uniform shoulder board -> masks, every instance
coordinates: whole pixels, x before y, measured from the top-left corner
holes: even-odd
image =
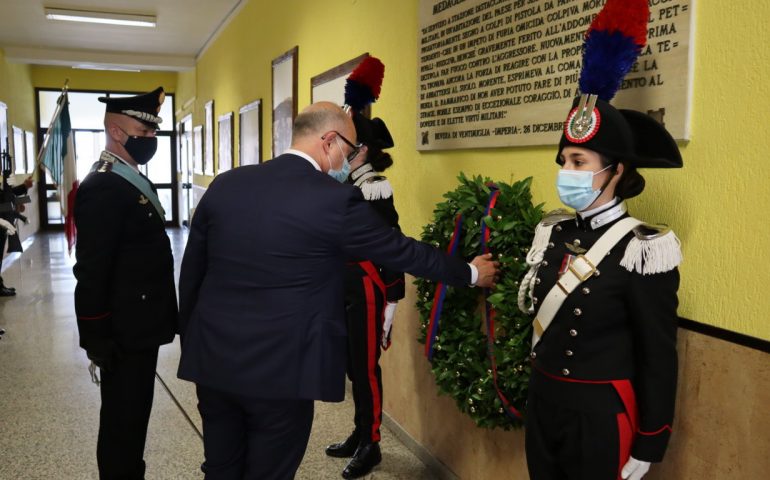
[[[95,168],[95,171],[99,173],[110,172],[111,172],[112,169],[114,164],[110,161],[104,160],[99,160]]]
[[[369,178],[361,184],[360,188],[365,199],[369,201],[375,200],[386,199],[392,197],[393,193],[392,187],[386,177],[377,175]]]
[[[664,225],[641,224],[633,230],[634,236],[628,243],[624,256],[620,264],[629,271],[647,275],[667,272],[677,267],[682,261],[681,242],[669,227]]]
[[[547,227],[564,221],[573,219],[575,218],[575,214],[564,209],[557,209],[546,213],[546,214],[541,221],[540,224]]]

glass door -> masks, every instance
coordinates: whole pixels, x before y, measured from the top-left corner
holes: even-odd
[[[193,160],[192,115],[187,115],[182,120],[177,129],[179,133],[179,143],[180,177],[179,185],[180,217],[182,226],[189,227],[192,196],[193,173],[192,164]]]

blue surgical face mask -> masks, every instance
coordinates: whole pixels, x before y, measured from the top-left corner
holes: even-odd
[[[333,178],[339,182],[344,183],[347,179],[349,175],[350,171],[350,164],[345,156],[341,146],[338,139],[336,139],[338,147],[342,156],[343,160],[342,166],[337,170],[332,169],[331,160],[327,154],[327,158],[330,167],[327,173]]]
[[[559,170],[557,178],[557,188],[560,199],[564,204],[578,211],[581,211],[587,208],[600,196],[602,189],[593,190],[593,177],[598,174],[610,168],[613,165],[610,165],[597,172],[569,170]]]

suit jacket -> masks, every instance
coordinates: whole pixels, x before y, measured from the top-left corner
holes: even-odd
[[[390,193],[374,198],[367,198],[364,192],[364,197],[367,201],[386,223],[395,229],[400,230],[398,213],[395,207],[392,189],[387,179],[373,170],[370,164],[364,164],[352,172],[346,183],[356,186],[364,191],[364,183],[372,183],[380,185],[386,185],[385,190]],[[385,301],[390,302],[397,302],[405,297],[405,283],[403,271],[395,271],[380,265],[375,265],[385,286]],[[348,270],[351,278],[356,279],[361,277],[363,273],[361,267],[354,263],[366,259],[354,259],[348,265]],[[368,173],[354,180],[356,173],[364,170]]]
[[[112,163],[102,160],[80,185],[77,192],[74,214],[78,236],[76,246],[76,262],[73,271],[76,278],[75,303],[81,346],[87,350],[96,343],[113,342],[125,350],[140,350],[171,342],[177,330],[177,307],[172,250],[163,219],[136,187],[111,171]]]
[[[182,347],[179,377],[219,390],[258,398],[343,400],[347,350],[344,304],[344,275],[346,258],[363,256],[387,267],[459,286],[470,283],[470,269],[464,261],[446,256],[435,248],[404,236],[384,222],[369,206],[357,188],[337,182],[297,155],[285,154],[262,165],[241,167],[217,176],[201,200],[194,215],[180,273],[180,308]]]
[[[678,366],[676,347],[679,274],[677,268],[661,273],[643,275],[635,271],[630,272],[619,264],[634,233],[628,233],[597,266],[598,272],[584,282],[567,297],[532,354],[534,367],[554,378],[566,381],[590,382],[628,379],[633,383],[639,412],[639,431],[635,433],[633,457],[648,461],[661,461],[667,445],[673,421]],[[542,301],[558,279],[569,255],[575,255],[575,246],[587,250],[614,224],[628,215],[624,215],[593,230],[588,221],[573,218],[554,225],[538,275],[534,292],[535,302]],[[562,394],[562,400],[579,409],[576,397]]]

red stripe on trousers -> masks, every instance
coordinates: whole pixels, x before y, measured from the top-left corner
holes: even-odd
[[[624,412],[617,413],[617,420],[619,439],[619,455],[617,480],[622,480],[621,473],[625,464],[629,459],[634,436],[628,414]]]
[[[378,341],[376,327],[376,302],[374,291],[373,280],[369,275],[363,279],[366,298],[367,310],[367,370],[373,404],[373,417],[371,437],[373,442],[380,441],[379,429],[381,424],[381,398],[376,373],[377,362],[376,351]]]

